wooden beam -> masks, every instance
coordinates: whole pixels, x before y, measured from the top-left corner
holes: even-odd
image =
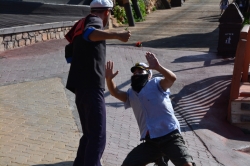
[[[246,40],[247,40],[245,52],[244,64],[243,69],[242,81],[245,82],[249,82],[248,79],[249,66],[250,62],[250,25],[245,25],[242,30],[247,31],[247,33]]]
[[[242,73],[244,61],[244,56],[245,52],[246,44],[247,41],[244,39],[240,39],[238,43],[237,48],[235,60],[233,72],[233,76],[231,85],[230,98],[229,104],[228,115],[227,119],[231,122],[231,102],[239,97],[239,90],[241,82]]]

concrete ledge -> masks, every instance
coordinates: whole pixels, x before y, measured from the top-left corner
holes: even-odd
[[[38,24],[23,26],[19,26],[15,27],[7,28],[0,29],[0,35],[10,34],[24,32],[35,31],[39,30],[50,29],[64,27],[69,27],[74,25],[76,21],[79,21],[77,20],[75,21],[70,21],[60,22],[48,23],[42,24]]]
[[[57,4],[61,4],[68,5],[66,4],[71,5],[82,5],[84,1],[85,0],[22,0],[22,2],[30,2],[45,3],[50,3]],[[20,0],[10,0],[16,2],[20,2]],[[0,0],[1,1],[11,1],[9,0]]]
[[[4,51],[25,46],[27,46],[36,43],[54,39],[63,39],[65,35],[71,28],[74,23],[75,22],[71,22],[69,23],[64,23],[66,24],[61,23],[57,23],[46,25],[41,24],[41,25],[28,26],[22,27],[18,27],[8,28],[4,29],[5,34],[1,34],[0,37],[0,51]]]
[[[20,26],[0,29],[0,52],[17,48],[30,45],[36,43],[45,41],[53,39],[63,39],[64,37],[68,32],[71,28],[78,20],[74,21],[70,21],[58,22],[41,24],[37,24],[24,26]],[[106,28],[108,29],[112,28],[112,21],[110,18],[109,22],[109,26]]]
[[[0,13],[3,14],[23,14],[42,15],[60,16],[64,15],[71,16],[86,16],[90,11],[90,7],[85,5],[72,5],[60,4],[62,5],[57,4],[53,4],[34,2],[26,2],[6,1],[2,1],[0,0]]]

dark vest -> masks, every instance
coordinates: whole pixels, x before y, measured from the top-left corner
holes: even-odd
[[[74,93],[76,88],[105,88],[105,73],[106,51],[106,41],[91,42],[87,41],[84,40],[82,35],[76,36],[73,42],[73,57],[68,77],[68,79],[66,87],[68,89]],[[92,18],[86,18],[85,24],[86,28],[88,25],[89,19],[97,19],[98,25],[95,25],[96,29],[102,29],[103,25],[101,18],[95,16]]]

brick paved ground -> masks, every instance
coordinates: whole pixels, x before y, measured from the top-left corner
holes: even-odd
[[[189,149],[197,165],[249,165],[249,155],[233,150],[250,145],[250,140],[238,129],[225,122],[228,102],[230,80],[233,68],[233,61],[223,61],[214,54],[194,51],[215,51],[218,34],[217,23],[218,0],[212,0],[208,1],[188,0],[182,8],[173,8],[166,13],[166,20],[158,20],[159,24],[155,24],[156,19],[165,15],[164,11],[158,11],[149,16],[148,23],[151,27],[147,27],[144,23],[140,23],[132,32],[131,44],[139,40],[147,42],[144,46],[152,47],[156,46],[160,49],[127,47],[116,45],[110,45],[107,49],[107,60],[115,60],[115,68],[120,71],[116,79],[116,84],[125,91],[129,86],[130,74],[129,68],[136,62],[144,60],[145,51],[151,51],[155,53],[162,64],[176,73],[178,79],[171,89],[172,95],[172,101],[178,118],[181,123],[182,133]],[[11,160],[11,165],[27,165],[43,166],[47,164],[52,166],[71,165],[76,151],[76,146],[81,130],[78,116],[74,101],[74,95],[64,88],[66,82],[69,66],[65,63],[63,46],[67,44],[65,40],[55,40],[1,53],[0,54],[0,131],[0,164],[5,165]],[[104,165],[109,166],[120,165],[128,152],[140,143],[138,128],[131,109],[124,110],[122,103],[115,99],[106,90],[105,94],[107,110],[107,143],[103,158]],[[62,131],[68,131],[64,139],[60,139],[63,135]],[[182,51],[168,50],[171,49],[179,49],[180,46]],[[32,140],[29,145],[24,143],[28,140]],[[15,128],[8,124],[17,124]],[[21,137],[16,142],[17,134]],[[67,118],[67,122],[59,121]],[[32,163],[28,163],[32,160],[36,160]],[[10,138],[7,134],[14,136]],[[25,103],[32,103],[31,106]],[[118,42],[108,42],[116,44]],[[53,133],[49,132],[53,128]],[[36,147],[31,146],[36,143]],[[38,153],[38,157],[33,155]],[[155,29],[159,30],[152,33]],[[13,143],[10,147],[9,142]],[[153,74],[157,76],[158,72]],[[36,125],[41,123],[45,125]],[[25,164],[21,163],[27,160]]]
[[[71,162],[74,158],[80,136],[80,132],[78,130],[68,106],[68,102],[65,94],[64,87],[59,78],[53,78],[38,81],[19,83],[0,87],[0,146],[1,166],[6,165],[26,165],[47,164],[70,160]]]
[[[127,27],[133,34],[128,42],[129,44],[134,45],[137,41],[141,41],[144,47],[149,47],[156,48],[186,50],[192,51],[213,52],[217,52],[217,47],[219,34],[218,21],[220,17],[219,0],[187,0],[182,7],[176,7],[169,10],[157,10],[150,13],[147,17],[145,21],[137,23],[135,27]],[[116,44],[124,44],[124,43],[113,40],[109,43]],[[123,30],[125,27],[120,27],[115,29],[116,31]]]
[[[66,101],[64,89],[61,82],[65,85],[69,66],[65,62],[63,55],[64,40],[57,40],[38,44],[32,46],[27,49],[23,48],[10,51],[0,54],[5,57],[0,59],[1,105],[1,120],[4,120],[1,130],[1,142],[3,143],[0,150],[0,154],[2,161],[29,164],[50,164],[61,161],[61,164],[71,164],[76,151],[76,144],[78,143],[79,133],[74,126],[77,124],[80,132],[79,120],[75,107],[73,94],[66,90],[68,102]],[[107,143],[103,158],[104,164],[108,166],[119,165],[130,150],[139,144],[139,131],[133,114],[131,109],[124,110],[122,103],[115,99],[107,91],[105,92],[107,109]],[[128,69],[136,62],[141,61],[145,61],[144,57],[145,51],[140,48],[128,47],[117,47],[109,46],[107,49],[107,60],[111,60],[115,61],[115,68],[120,70],[119,74],[116,78],[117,85],[125,91],[130,85],[129,81],[131,74]],[[190,151],[198,165],[219,165],[200,139],[187,124],[185,120],[177,112],[177,116],[181,123],[184,137]],[[179,51],[165,51],[150,49],[157,54],[159,59],[165,66],[169,66],[170,70],[176,70],[178,75],[178,70],[186,67],[185,63],[171,64],[174,60],[184,56],[184,52]],[[20,121],[22,125],[16,125],[15,130],[9,130],[12,128],[5,121],[16,124]],[[173,93],[178,92],[179,87],[182,82],[177,82],[173,89]],[[9,139],[11,135],[15,137],[14,141],[9,145]],[[203,62],[195,62],[193,67],[203,65]],[[39,52],[36,56],[34,53],[37,48],[41,48]],[[15,161],[7,156],[15,156]],[[19,133],[22,133],[21,139],[18,139]],[[188,54],[199,54],[201,53],[190,52]],[[33,150],[33,144],[37,145]],[[52,46],[58,45],[56,49]],[[15,142],[17,138],[20,143]],[[12,114],[8,111],[12,109]],[[48,53],[50,48],[52,52]],[[62,116],[59,120],[58,116]],[[69,118],[64,119],[65,116]],[[72,114],[68,111],[71,110]],[[37,154],[37,156],[32,155]]]

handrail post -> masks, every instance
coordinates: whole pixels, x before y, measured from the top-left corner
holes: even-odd
[[[127,19],[128,17],[128,22],[129,26],[135,26],[135,24],[132,12],[131,6],[129,2],[129,0],[123,0],[123,5],[126,13]]]
[[[240,39],[246,39],[247,41],[247,42],[245,50],[245,54],[243,67],[242,82],[248,82],[248,74],[249,68],[250,58],[250,54],[248,52],[250,51],[248,47],[250,47],[250,38],[249,29],[250,25],[245,25],[242,29],[240,35]]]
[[[133,7],[136,14],[138,18],[142,19],[143,18],[139,7],[138,5],[138,1],[136,0],[132,0]]]
[[[241,74],[243,69],[241,68],[243,68],[244,58],[246,46],[246,42],[248,42],[244,39],[240,39],[238,43],[237,48],[235,60],[233,72],[233,76],[231,85],[230,98],[228,110],[228,115],[227,120],[231,122],[231,102],[239,97],[239,91],[242,74]]]

